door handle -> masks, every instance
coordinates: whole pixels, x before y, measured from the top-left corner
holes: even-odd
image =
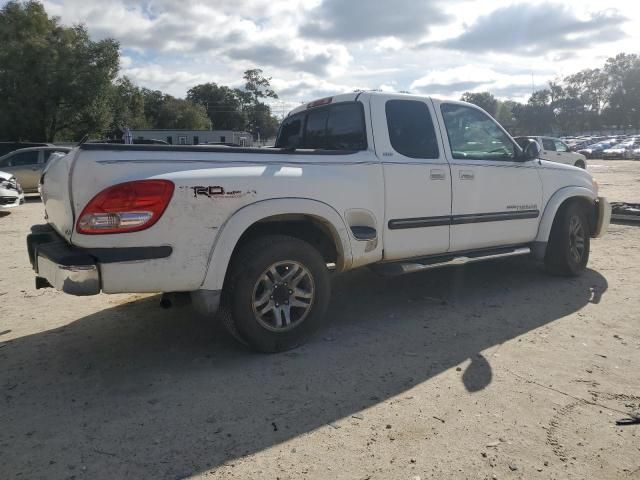
[[[430,174],[431,181],[432,180],[444,180],[446,177],[444,170],[440,169],[431,169]]]
[[[473,180],[474,178],[474,173],[471,171],[461,170],[459,173],[459,179],[462,180]]]

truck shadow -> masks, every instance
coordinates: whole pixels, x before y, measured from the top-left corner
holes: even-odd
[[[189,306],[166,311],[157,308],[158,296],[135,301],[89,315],[60,328],[13,340],[0,349],[0,389],[3,395],[0,419],[0,469],[9,479],[18,476],[60,478],[86,471],[87,478],[179,478],[200,472],[326,426],[400,393],[470,359],[461,379],[469,395],[490,386],[493,375],[486,350],[598,302],[607,288],[607,280],[591,269],[578,279],[550,278],[531,263],[513,260],[385,279],[365,269],[334,278],[334,294],[329,313],[330,322],[309,344],[289,353],[268,356],[253,354],[236,345],[218,326],[195,316]]]

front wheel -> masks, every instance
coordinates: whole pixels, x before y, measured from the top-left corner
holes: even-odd
[[[294,348],[304,342],[322,323],[330,297],[330,286],[329,273],[322,255],[311,245],[299,239],[280,235],[270,235],[253,240],[242,247],[233,260],[225,297],[230,315],[224,323],[234,336],[255,350],[268,353],[284,351]]]
[[[574,202],[562,208],[557,214],[552,227],[545,257],[545,264],[548,270],[554,274],[566,276],[578,276],[585,270],[588,262],[590,250],[590,241],[588,220],[584,210],[580,204]]]

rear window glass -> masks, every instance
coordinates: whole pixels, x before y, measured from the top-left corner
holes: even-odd
[[[313,149],[327,149],[327,136],[326,132],[327,128],[327,121],[329,114],[328,110],[324,109],[323,110],[311,112],[307,115],[307,119],[304,137],[304,148]]]
[[[286,119],[285,119],[280,129],[278,140],[276,143],[276,147],[283,148],[299,148],[301,143],[302,133],[302,124],[304,120],[304,115],[295,115]]]
[[[413,158],[434,159],[439,157],[439,152],[434,125],[428,107],[424,102],[407,100],[391,100],[386,102],[386,113],[390,142],[395,151],[407,157]]]
[[[284,148],[341,150],[355,151],[367,149],[366,134],[363,109],[361,104],[356,102],[345,102],[301,112],[285,119],[281,127],[275,147]]]
[[[361,150],[366,149],[366,135],[364,125],[364,116],[360,104],[339,104],[329,108],[329,114],[326,133],[327,141],[327,148],[335,150]]]

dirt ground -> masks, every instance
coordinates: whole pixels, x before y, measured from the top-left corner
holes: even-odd
[[[234,343],[214,322],[196,316],[188,306],[161,311],[158,296],[125,295],[76,298],[50,290],[36,290],[25,250],[25,237],[30,225],[44,221],[41,202],[33,200],[0,220],[0,479],[176,479],[180,478],[247,479],[612,479],[640,478],[640,425],[617,427],[614,421],[640,409],[640,227],[612,225],[606,238],[593,242],[590,268],[580,279],[550,278],[532,261],[520,259],[428,272],[388,280],[365,269],[335,278],[327,326],[308,344],[292,352],[268,356],[249,353]],[[590,167],[609,199],[640,202],[640,162],[592,162]]]

